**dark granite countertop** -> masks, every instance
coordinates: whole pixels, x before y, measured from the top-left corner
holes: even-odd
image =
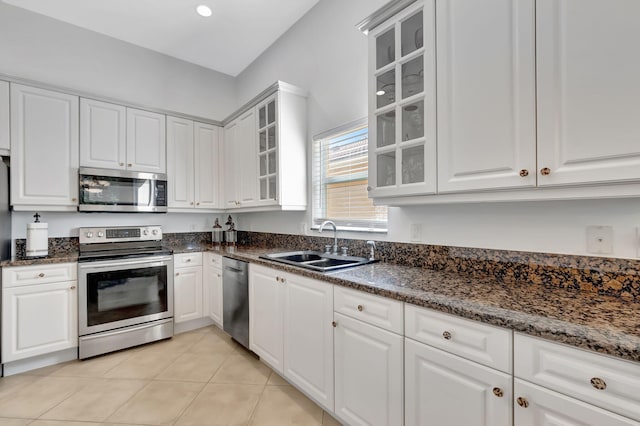
[[[493,278],[470,278],[461,273],[440,272],[421,268],[384,263],[376,263],[329,273],[321,273],[262,259],[260,255],[291,250],[287,248],[278,249],[257,247],[216,248],[206,244],[173,247],[175,253],[199,251],[214,251],[226,256],[333,283],[339,285],[383,296],[494,325],[510,328],[519,332],[634,361],[640,362],[640,304],[615,297],[603,296],[583,291],[544,286],[528,282],[513,284],[505,284]]]
[[[291,250],[287,248],[241,247],[226,248],[198,242],[192,243],[177,243],[169,245],[175,254],[192,252],[211,251],[226,256],[329,282],[335,284],[383,296],[494,325],[508,328],[531,335],[630,360],[640,362],[640,303],[609,296],[601,296],[591,292],[555,287],[548,287],[530,282],[506,284],[494,278],[480,278],[467,276],[463,273],[444,272],[387,263],[378,263],[327,273],[321,273],[262,259],[260,255]],[[77,253],[73,252],[36,259],[18,259],[1,262],[0,266],[18,266],[77,261]]]
[[[51,264],[60,263],[77,262],[78,258],[78,252],[67,252],[65,253],[58,253],[43,257],[28,258],[26,257],[18,257],[0,262],[0,268],[2,267],[25,266],[34,265]]]

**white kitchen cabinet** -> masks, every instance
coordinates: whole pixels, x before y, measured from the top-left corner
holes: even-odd
[[[223,328],[223,298],[222,275],[221,266],[222,258],[220,255],[208,252],[203,253],[203,292],[204,314],[216,323],[219,327]]]
[[[537,88],[538,110],[538,186],[546,186],[581,183],[620,182],[640,179],[640,122],[637,118],[640,114],[640,86],[637,79],[640,74],[640,52],[637,47],[640,31],[637,18],[640,14],[640,2],[625,0],[538,0],[537,5]]]
[[[434,0],[426,0],[417,2],[398,13],[369,33],[369,75],[368,79],[369,97],[369,184],[371,198],[436,193],[436,133],[435,4]]]
[[[66,264],[16,267],[2,268],[2,362],[5,363],[76,347],[78,338],[77,319],[78,305],[76,263]]]
[[[391,426],[403,424],[403,413],[404,409],[403,394],[403,337],[398,335],[335,312],[334,317],[336,324],[334,331],[335,357],[335,413],[339,419],[350,425],[381,425]]]
[[[15,210],[77,210],[78,193],[79,141],[78,135],[79,97],[43,89],[16,84],[11,84],[11,202]]]
[[[225,207],[231,209],[255,206],[258,194],[257,169],[257,148],[255,128],[255,110],[251,109],[243,114],[231,123],[225,127],[225,138],[224,142],[225,152]]]
[[[563,394],[552,391],[516,378],[514,382],[514,423],[518,426],[640,426],[640,423],[596,407]]]
[[[410,339],[405,339],[405,417],[407,425],[424,425],[507,426],[512,425],[512,376],[464,359]]]
[[[283,82],[278,82],[267,91],[264,98],[239,110],[234,119],[225,126],[225,207],[239,211],[293,210],[305,210],[307,201],[306,168],[306,92],[296,87]]]
[[[332,322],[333,318],[333,285],[328,283],[291,274],[283,274],[285,299],[284,304],[284,377],[297,386],[326,409],[333,411],[334,407],[334,347]]]
[[[250,349],[260,356],[262,360],[268,364],[282,376],[284,372],[284,296],[284,282],[281,273],[273,269],[251,264],[249,279],[249,317]]]
[[[477,1],[455,0],[438,0],[436,4],[437,40],[437,65],[438,193],[490,189],[535,187],[536,183],[535,16],[535,0],[489,0]]]
[[[202,253],[190,253],[186,254],[174,254],[174,319],[175,323],[179,323],[202,318],[204,315],[203,306],[203,282]]]
[[[84,98],[80,98],[80,167],[87,167],[103,168],[115,170],[126,170],[126,108],[123,106]]]
[[[185,212],[219,208],[219,182],[218,173],[219,153],[218,130],[215,126],[175,117],[167,116],[167,173],[169,193],[169,211],[176,211]]]
[[[0,81],[0,154],[8,155],[10,150],[10,106],[9,83],[5,81]]]
[[[162,173],[166,173],[166,122],[165,115],[137,109],[127,108],[127,124],[126,147],[127,169],[130,170],[143,172]]]

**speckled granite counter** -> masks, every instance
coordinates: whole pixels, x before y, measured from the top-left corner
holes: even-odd
[[[57,253],[44,257],[29,258],[23,257],[18,257],[13,259],[0,262],[0,267],[25,266],[33,265],[50,264],[60,263],[75,262],[78,260],[78,251],[74,252]]]
[[[289,250],[259,247],[214,248],[209,244],[191,244],[172,246],[175,253],[202,251],[214,251],[226,256],[267,266],[402,301],[494,325],[511,328],[516,331],[634,361],[640,362],[640,303],[625,300],[572,289],[547,287],[528,282],[505,284],[493,278],[469,277],[462,273],[451,273],[385,263],[377,263],[330,273],[320,273],[261,259],[259,255]]]

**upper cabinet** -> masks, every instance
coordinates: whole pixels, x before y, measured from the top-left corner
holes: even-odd
[[[80,125],[80,166],[85,167],[93,167],[120,170],[160,173],[166,173],[165,115],[126,107],[114,104],[82,98],[81,102]]]
[[[435,28],[433,0],[427,0],[407,8],[371,32],[369,42],[369,174],[370,196],[380,197],[436,193],[436,155]]]
[[[307,202],[306,167],[306,93],[300,89],[282,82],[278,82],[236,113],[225,126],[224,138],[225,178],[225,208],[246,211],[283,210],[305,210]]]
[[[535,0],[438,0],[436,4],[437,40],[437,65],[438,193],[485,189],[531,187],[536,185],[535,42]]]
[[[10,146],[10,126],[9,124],[10,116],[9,109],[10,111],[9,98],[10,100],[9,91],[9,83],[4,81],[0,81],[0,155],[9,154]]]
[[[78,135],[79,100],[77,96],[16,84],[11,84],[11,202],[15,210],[33,210],[41,207],[47,210],[73,210],[77,209],[79,148]]]
[[[640,87],[637,80],[640,73],[639,26],[640,2],[629,0],[537,0],[537,15],[538,165],[539,170],[538,185],[543,186],[582,183],[638,180],[640,176]]]
[[[218,127],[185,119],[167,116],[167,172],[169,195],[168,206],[171,211],[201,211],[205,209],[211,210],[220,208],[219,192],[219,137]]]
[[[640,15],[640,3],[628,0],[434,0],[398,0],[390,2],[361,23],[359,28],[369,33],[369,193],[379,203],[395,205],[447,202],[588,198],[640,195],[640,121],[635,118],[640,115],[640,85],[636,84],[640,69],[640,52],[636,47],[640,29],[634,17]]]

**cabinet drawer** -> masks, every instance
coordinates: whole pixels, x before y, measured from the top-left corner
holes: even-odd
[[[202,253],[182,253],[180,254],[174,254],[174,268],[188,267],[195,266],[202,266],[202,262],[203,258]]]
[[[203,256],[203,258],[204,264],[212,266],[216,268],[221,269],[222,267],[222,256],[217,254],[206,252],[205,252]]]
[[[640,364],[610,357],[516,333],[514,343],[514,375],[518,377],[600,407],[640,421]]]
[[[497,327],[412,305],[406,304],[405,309],[405,336],[410,338],[504,372],[511,373],[512,369],[512,330]]]
[[[6,288],[27,285],[68,281],[72,281],[77,280],[77,263],[62,263],[60,264],[52,264],[33,266],[7,267],[2,269],[2,286]]]
[[[334,290],[334,311],[399,334],[403,334],[403,303],[398,301],[358,291],[336,286]]]

